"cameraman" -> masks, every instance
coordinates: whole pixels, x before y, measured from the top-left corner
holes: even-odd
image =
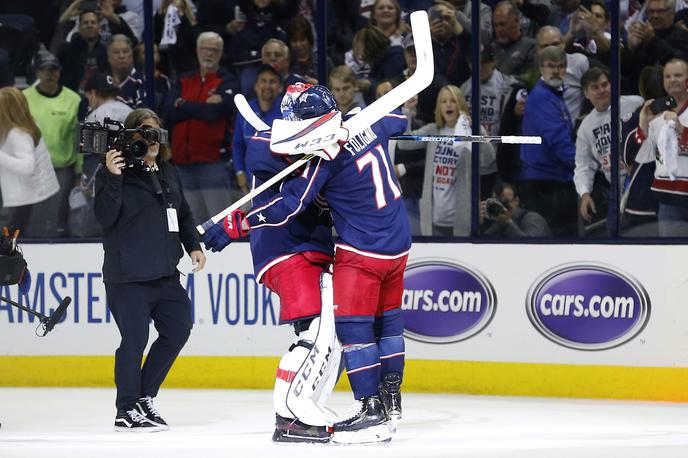
[[[104,231],[103,240],[104,256],[103,275],[107,296],[107,302],[121,334],[121,343],[115,355],[115,380],[117,388],[115,431],[155,431],[169,428],[153,405],[153,399],[177,356],[187,340],[192,326],[190,301],[179,280],[179,271],[175,268],[183,255],[182,244],[190,256],[197,272],[204,267],[205,261],[194,226],[192,213],[182,193],[178,173],[168,161],[169,155],[167,145],[147,141],[148,149],[143,160],[131,160],[129,144],[121,151],[110,149],[105,156],[105,167],[99,170],[96,181],[95,214]],[[136,109],[129,114],[123,124],[126,129],[160,128],[159,116],[149,109]],[[141,361],[147,343],[151,318],[160,336],[152,345],[142,368]],[[141,134],[133,133],[132,141],[142,140]]]
[[[486,236],[519,237],[547,237],[551,235],[550,229],[544,218],[536,212],[525,210],[519,206],[520,200],[517,189],[514,185],[504,182],[497,182],[494,187],[492,193],[492,198],[481,202],[480,209],[480,215],[481,233]]]

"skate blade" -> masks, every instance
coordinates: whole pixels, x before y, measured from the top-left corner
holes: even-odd
[[[391,441],[392,436],[387,424],[383,424],[355,431],[336,431],[332,437],[331,442],[334,444],[344,445],[355,444],[373,444],[386,443]]]
[[[398,415],[390,415],[389,420],[387,423],[387,426],[389,430],[393,435],[397,432],[397,427],[400,416]]]
[[[115,426],[114,429],[115,432],[138,433],[152,433],[164,431],[170,428],[164,429],[160,426],[141,428],[143,427],[136,428],[132,428],[117,426]]]

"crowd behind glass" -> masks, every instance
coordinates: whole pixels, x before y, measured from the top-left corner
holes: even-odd
[[[423,135],[471,135],[471,41],[479,39],[480,131],[482,135],[536,135],[542,137],[542,145],[480,143],[478,164],[472,161],[471,143],[397,141],[390,145],[414,236],[470,237],[472,209],[477,205],[479,237],[604,238],[612,236],[608,222],[618,209],[619,234],[624,237],[688,237],[688,144],[688,63],[688,4],[683,0],[628,0],[620,2],[619,176],[613,176],[611,152],[610,0],[485,0],[480,3],[479,38],[471,35],[471,0],[332,0],[327,2],[327,83],[343,113],[368,105],[415,72],[415,48],[407,16],[412,10],[428,10],[436,71],[431,86],[400,108],[408,119],[408,133]],[[98,237],[101,233],[92,211],[93,181],[102,161],[98,156],[77,153],[77,124],[123,118],[146,101],[142,2],[133,0],[86,0],[31,2],[7,0],[0,7],[0,85],[20,88],[42,136],[54,173],[41,168],[42,180],[56,189],[17,191],[31,171],[12,159],[12,141],[0,140],[1,225],[20,224],[25,237],[40,238]],[[280,117],[280,103],[285,86],[298,81],[317,83],[316,13],[313,0],[154,0],[154,107],[170,134],[171,161],[177,166],[186,197],[198,222],[204,221],[249,191],[251,184],[245,138],[254,133],[234,108],[233,95],[242,92],[265,123]],[[613,181],[618,180],[618,206],[608,204]],[[479,201],[472,200],[472,176],[480,176]],[[13,106],[0,96],[0,117]]]

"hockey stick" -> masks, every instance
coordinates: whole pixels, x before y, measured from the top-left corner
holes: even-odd
[[[406,80],[351,118],[343,123],[343,127],[349,131],[349,139],[373,124],[423,90],[431,84],[434,74],[434,65],[432,45],[427,13],[423,10],[413,12],[410,16],[413,37],[415,45],[417,64],[415,72]]]
[[[270,126],[269,126],[261,119],[258,116],[252,109],[243,94],[235,94],[234,99],[235,105],[239,112],[244,118],[252,127],[258,131],[263,131],[270,130]]]
[[[341,125],[348,130],[350,138],[376,122],[430,85],[434,74],[434,64],[431,37],[427,15],[426,11],[414,11],[410,17],[415,46],[417,62],[416,70],[411,77],[348,120]],[[282,179],[316,156],[310,153],[286,168],[210,219],[196,227],[200,234],[204,234],[208,229],[228,215]],[[262,125],[266,125],[255,114],[251,115],[247,112],[252,110],[243,97],[236,95],[235,100],[237,108],[247,121],[257,130],[267,130],[258,128]]]
[[[196,228],[199,233],[203,234],[212,226],[254,198],[255,196],[260,194],[273,185],[278,182],[315,157],[317,157],[313,154],[309,154],[290,165],[250,192],[210,219],[199,225]]]
[[[434,136],[420,135],[399,135],[401,136],[390,137],[390,140],[407,140],[427,142],[437,142],[452,141],[459,142],[464,141],[468,142],[489,143],[526,144],[541,144],[541,137],[537,136],[493,136],[471,135],[438,135]]]

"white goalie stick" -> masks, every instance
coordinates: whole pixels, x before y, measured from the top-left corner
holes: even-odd
[[[236,94],[234,97],[235,106],[239,112],[244,118],[255,130],[260,131],[265,131],[270,130],[270,126],[268,125],[261,119],[258,116],[251,108],[248,102],[243,94]]]
[[[410,16],[412,32],[414,39],[417,63],[416,70],[408,79],[343,123],[342,127],[348,130],[350,138],[369,127],[430,85],[434,75],[434,66],[432,45],[428,17],[425,11],[420,10],[413,12]],[[293,172],[316,156],[312,154],[308,154],[281,171],[216,215],[196,227],[200,234],[204,234],[208,229],[240,207]],[[258,131],[270,129],[252,110],[241,94],[235,96],[235,103],[242,116]]]
[[[390,140],[406,140],[426,142],[442,142],[447,141],[462,142],[462,141],[478,143],[495,143],[518,144],[541,144],[542,140],[540,136],[493,136],[471,135],[438,135],[434,136],[420,135],[398,135],[400,136],[390,137]]]

